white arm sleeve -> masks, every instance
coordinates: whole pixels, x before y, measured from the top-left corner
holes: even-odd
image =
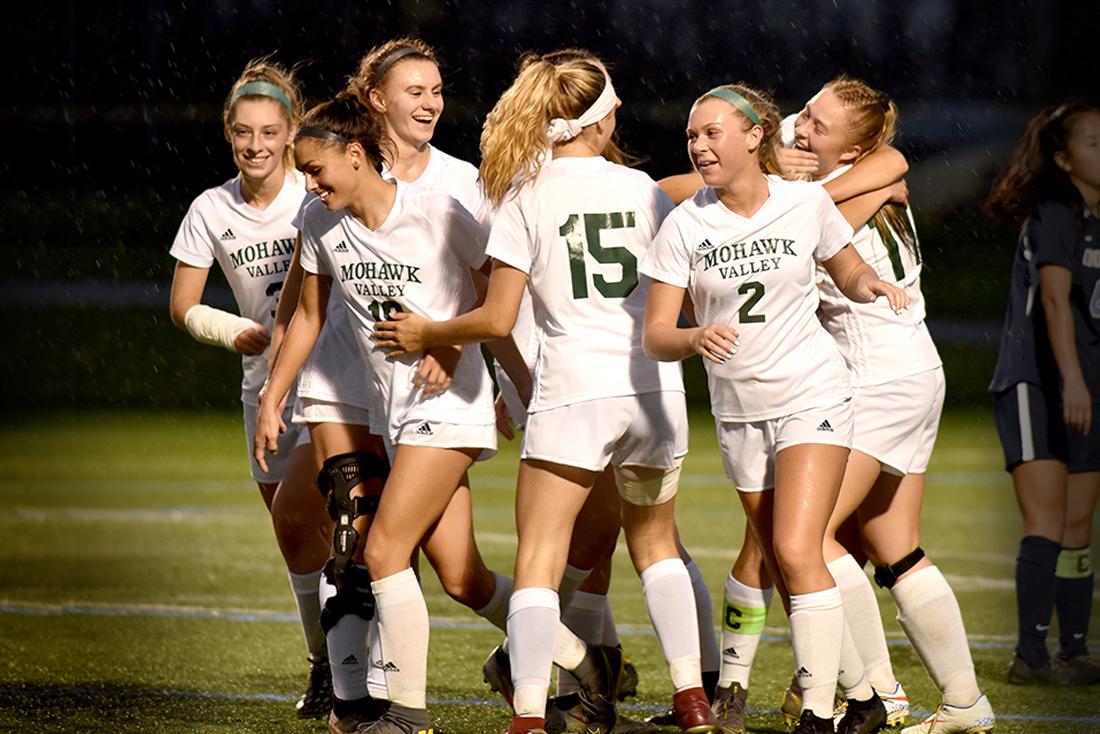
[[[200,303],[189,308],[185,315],[184,322],[187,331],[197,340],[204,343],[223,347],[235,352],[234,341],[244,330],[260,326],[253,321]]]

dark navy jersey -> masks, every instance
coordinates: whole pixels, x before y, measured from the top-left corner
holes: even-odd
[[[1047,265],[1065,268],[1073,274],[1069,299],[1074,321],[1077,352],[1087,386],[1094,400],[1100,400],[1100,220],[1086,212],[1085,227],[1071,209],[1060,203],[1044,201],[1022,227],[1014,259],[1008,304],[1002,334],[997,365],[990,391],[999,392],[1019,382],[1026,382],[1058,388],[1060,376],[1052,351],[1039,289],[1039,269]]]

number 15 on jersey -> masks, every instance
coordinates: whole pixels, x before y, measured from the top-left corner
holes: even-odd
[[[592,284],[599,293],[606,298],[626,298],[637,285],[637,258],[628,248],[621,246],[604,247],[601,243],[601,233],[605,230],[631,228],[635,227],[635,212],[571,214],[559,229],[559,235],[564,238],[568,253],[573,299],[589,298],[588,276],[585,253],[589,253],[600,264],[618,264],[622,271],[620,280],[608,280],[602,273],[593,273]]]

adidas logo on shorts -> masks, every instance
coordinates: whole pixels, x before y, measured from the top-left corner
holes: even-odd
[[[435,435],[429,423],[425,422],[420,426],[416,429],[415,434],[422,436],[430,436]]]
[[[347,253],[349,250],[345,240],[341,240],[334,248],[333,252],[340,253]]]
[[[818,426],[816,430],[819,431],[833,432],[834,430],[828,420],[826,419]]]
[[[233,240],[236,239],[235,235],[231,228],[227,228],[224,233],[220,236],[220,240],[223,241]]]

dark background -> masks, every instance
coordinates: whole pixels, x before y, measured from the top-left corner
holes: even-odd
[[[926,261],[925,282],[931,322],[948,370],[949,399],[953,404],[982,403],[993,360],[1016,225],[987,221],[976,210],[1031,114],[1068,97],[1098,98],[1100,3],[822,0],[531,2],[400,2],[313,3],[152,1],[143,3],[45,2],[23,8],[8,21],[0,117],[6,147],[0,159],[0,226],[7,269],[0,277],[0,312],[12,335],[0,361],[0,405],[17,408],[233,406],[238,396],[239,371],[233,354],[196,344],[167,320],[167,287],[174,263],[166,252],[192,198],[236,173],[220,128],[223,98],[247,60],[266,53],[298,70],[307,101],[318,102],[339,89],[367,49],[394,36],[418,35],[436,48],[443,61],[447,108],[434,140],[442,149],[476,163],[481,119],[511,80],[521,52],[579,45],[609,61],[623,107],[618,115],[621,139],[655,179],[688,168],[681,128],[695,96],[716,84],[740,80],[773,93],[784,111],[794,111],[825,82],[841,71],[890,92],[902,110],[898,146],[911,160],[909,183]],[[225,306],[225,292],[213,278],[208,300]]]

